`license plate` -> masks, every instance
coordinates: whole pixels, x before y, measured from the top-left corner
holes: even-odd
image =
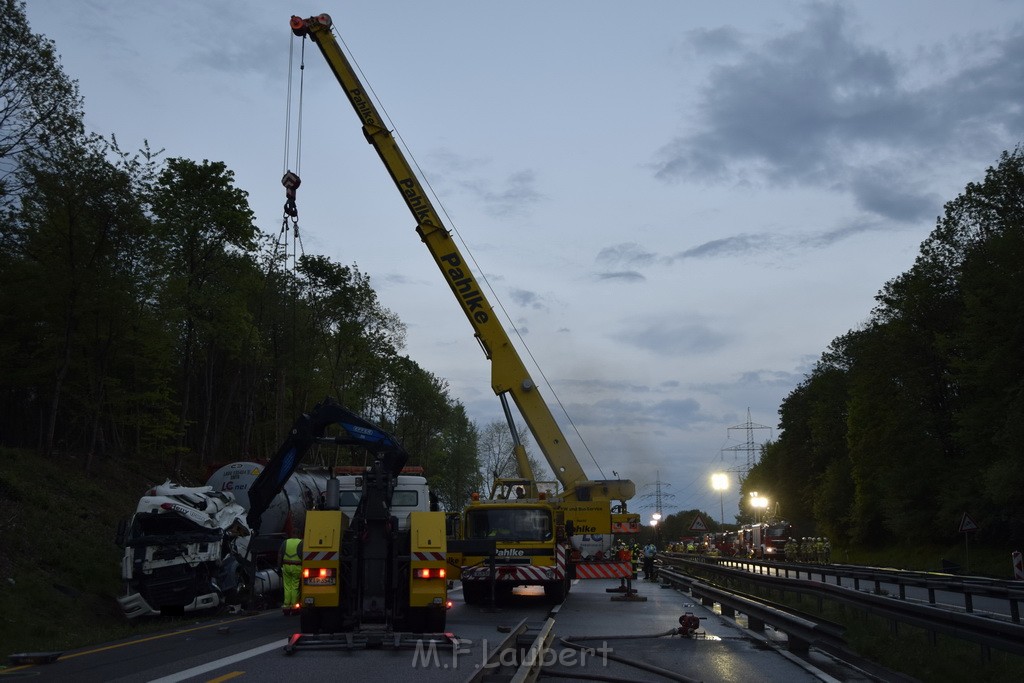
[[[304,585],[315,586],[328,586],[336,584],[336,579],[333,577],[312,577],[304,579]]]

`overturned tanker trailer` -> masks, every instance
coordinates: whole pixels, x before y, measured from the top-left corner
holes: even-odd
[[[331,475],[327,469],[307,469],[294,472],[267,506],[261,517],[259,536],[254,536],[246,517],[250,507],[248,492],[265,467],[257,462],[233,462],[217,469],[202,487],[185,487],[168,481],[149,490],[139,501],[135,514],[120,526],[117,540],[124,549],[121,571],[126,593],[117,600],[127,618],[163,614],[176,614],[213,608],[226,604],[244,604],[252,597],[275,597],[280,592],[281,580],[276,554],[283,539],[303,533],[306,511],[318,506]]]

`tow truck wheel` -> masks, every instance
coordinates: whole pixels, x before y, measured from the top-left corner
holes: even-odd
[[[446,609],[444,606],[438,607],[429,606],[425,607],[410,608],[408,619],[408,629],[414,633],[444,633],[446,625]]]
[[[305,634],[315,634],[320,632],[322,617],[321,613],[316,606],[302,606],[300,610],[300,631]]]
[[[447,607],[443,606],[426,608],[426,617],[424,625],[424,633],[443,633],[446,628]]]

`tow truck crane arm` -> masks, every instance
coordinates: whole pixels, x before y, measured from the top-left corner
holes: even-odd
[[[319,48],[362,123],[364,137],[375,149],[417,223],[416,230],[426,245],[473,328],[484,354],[491,362],[491,387],[505,405],[504,395],[511,396],[563,489],[562,497],[567,500],[586,500],[601,499],[627,501],[635,495],[635,484],[629,480],[589,480],[583,470],[493,309],[419,181],[331,31],[332,19],[327,13],[306,19],[296,16],[291,17],[291,29],[296,36],[310,38]],[[518,448],[517,456],[520,473],[525,476],[530,472],[523,448]]]
[[[377,426],[337,403],[334,399],[327,397],[313,408],[309,413],[305,413],[297,419],[275,455],[253,483],[248,495],[250,504],[246,519],[254,534],[258,534],[261,516],[297,468],[311,446],[317,443],[340,445],[362,445],[382,457],[384,469],[392,478],[397,477],[408,458],[408,454],[396,440]],[[342,430],[341,434],[331,437],[325,437],[326,428],[337,424]]]

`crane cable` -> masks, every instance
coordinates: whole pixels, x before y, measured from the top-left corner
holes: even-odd
[[[337,41],[343,47],[366,89],[375,101],[383,117],[387,120],[389,128],[411,162],[419,179],[430,194],[451,230],[455,234],[473,265],[477,276],[485,285],[527,354],[540,376],[588,455],[600,473],[602,478],[606,477],[599,463],[560,399],[534,355],[483,271],[480,267],[473,253],[457,228],[424,172],[388,113],[381,100],[376,95],[372,87],[347,44],[335,26],[331,25],[331,31]]]
[[[282,171],[282,183],[286,192],[286,199],[283,209],[282,225],[277,244],[284,244],[286,261],[288,250],[287,246],[288,232],[292,233],[293,246],[292,253],[292,265],[294,270],[298,253],[302,247],[299,228],[298,211],[296,202],[297,190],[301,182],[299,174],[301,170],[302,114],[304,83],[304,70],[305,40],[301,39],[298,96],[295,139],[295,171],[290,170],[289,163],[291,154],[293,81],[296,36],[290,36],[290,44],[288,66],[284,140],[284,157]]]

